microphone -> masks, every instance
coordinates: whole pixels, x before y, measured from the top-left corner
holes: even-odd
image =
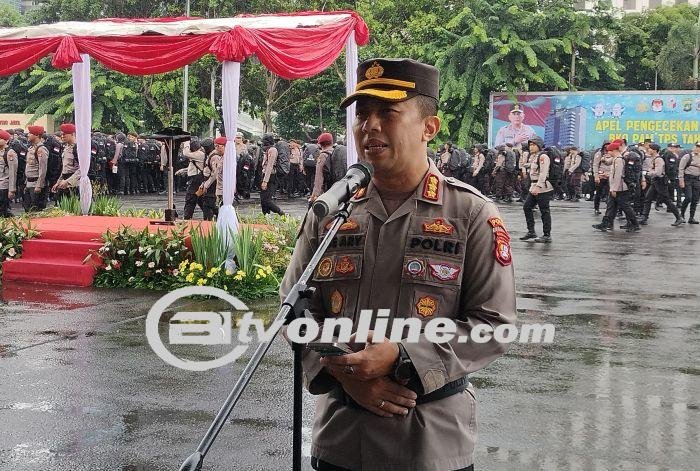
[[[340,205],[348,201],[358,190],[367,186],[372,178],[373,168],[370,164],[363,162],[359,162],[351,166],[344,177],[332,185],[330,189],[318,197],[312,204],[313,211],[317,217],[322,218],[337,210]]]

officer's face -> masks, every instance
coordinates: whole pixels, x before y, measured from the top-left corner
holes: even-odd
[[[523,114],[520,112],[511,112],[509,115],[509,119],[512,124],[520,125],[523,121]]]
[[[534,153],[538,151],[539,150],[538,146],[534,143],[530,142],[532,143],[529,143],[529,149],[530,153]]]
[[[0,147],[4,147],[7,146],[8,142],[7,140],[0,138]]]
[[[383,178],[400,175],[407,171],[415,172],[417,168],[425,166],[427,162],[425,158],[427,143],[439,132],[440,123],[437,117],[422,118],[416,100],[411,99],[396,103],[388,102],[368,97],[362,97],[357,100],[356,109],[356,117],[353,127],[359,158],[373,165],[376,177]]]
[[[217,153],[223,155],[225,150],[225,145],[218,144],[215,146]]]

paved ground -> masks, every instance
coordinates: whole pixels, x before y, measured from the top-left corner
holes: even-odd
[[[589,225],[597,221],[588,202],[576,205],[558,203],[554,209],[555,243],[547,246],[514,242],[520,322],[554,322],[558,331],[553,346],[515,346],[507,355],[473,377],[479,400],[480,437],[476,458],[479,470],[700,470],[700,402],[700,301],[697,281],[700,258],[700,230],[696,225],[671,229],[672,215],[653,213],[651,225],[638,234],[596,233]],[[158,295],[153,293],[121,290],[59,290],[29,285],[4,285],[0,313],[0,470],[175,470],[197,444],[245,363],[207,373],[191,373],[168,367],[152,353],[144,337],[144,316]],[[275,343],[209,455],[205,470],[285,470],[291,461],[291,355],[283,342]],[[515,239],[525,231],[520,205],[503,206],[502,213]],[[163,202],[146,196],[127,199],[127,204],[159,208]],[[275,301],[252,306],[256,312],[272,315]],[[304,203],[283,201],[285,210],[300,214]],[[313,398],[305,396],[305,423],[309,426]],[[243,205],[240,212],[258,211],[258,206]]]

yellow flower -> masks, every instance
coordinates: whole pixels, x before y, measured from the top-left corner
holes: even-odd
[[[258,279],[263,278],[258,274],[256,274],[255,277],[256,280],[260,280]]]
[[[223,287],[225,291],[228,291],[228,289],[227,285],[224,285]]]
[[[197,285],[200,286],[207,284],[208,280],[204,278],[201,278],[197,281]]]
[[[226,275],[229,276],[233,275],[233,272],[227,269],[225,272]]]
[[[237,274],[233,276],[233,279],[236,281],[242,281],[245,275],[245,273],[243,273],[239,271],[239,272],[235,273]]]
[[[236,272],[236,276],[241,276],[239,277],[244,278],[246,275],[245,271],[241,270],[240,270]]]
[[[191,273],[186,276],[186,280],[188,283],[192,283],[194,280],[194,275],[195,274]]]
[[[188,265],[188,261],[187,260],[183,260],[179,265],[179,271],[184,271],[184,270],[187,266]]]
[[[265,267],[265,270],[268,274],[272,274],[273,271],[271,265],[270,267],[269,265]]]

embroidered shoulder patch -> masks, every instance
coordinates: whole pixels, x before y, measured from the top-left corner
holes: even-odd
[[[431,275],[439,280],[444,281],[456,280],[458,277],[461,270],[461,267],[456,266],[445,263],[429,263]]]
[[[330,276],[332,272],[333,268],[333,262],[331,257],[325,257],[319,262],[317,270],[317,276],[321,278],[326,278]]]
[[[349,256],[343,256],[338,258],[335,267],[336,272],[341,274],[346,275],[355,271],[355,265],[352,260]]]
[[[496,260],[503,266],[507,266],[511,265],[512,261],[512,255],[511,250],[510,241],[497,236],[495,242],[495,247],[494,252]]]

